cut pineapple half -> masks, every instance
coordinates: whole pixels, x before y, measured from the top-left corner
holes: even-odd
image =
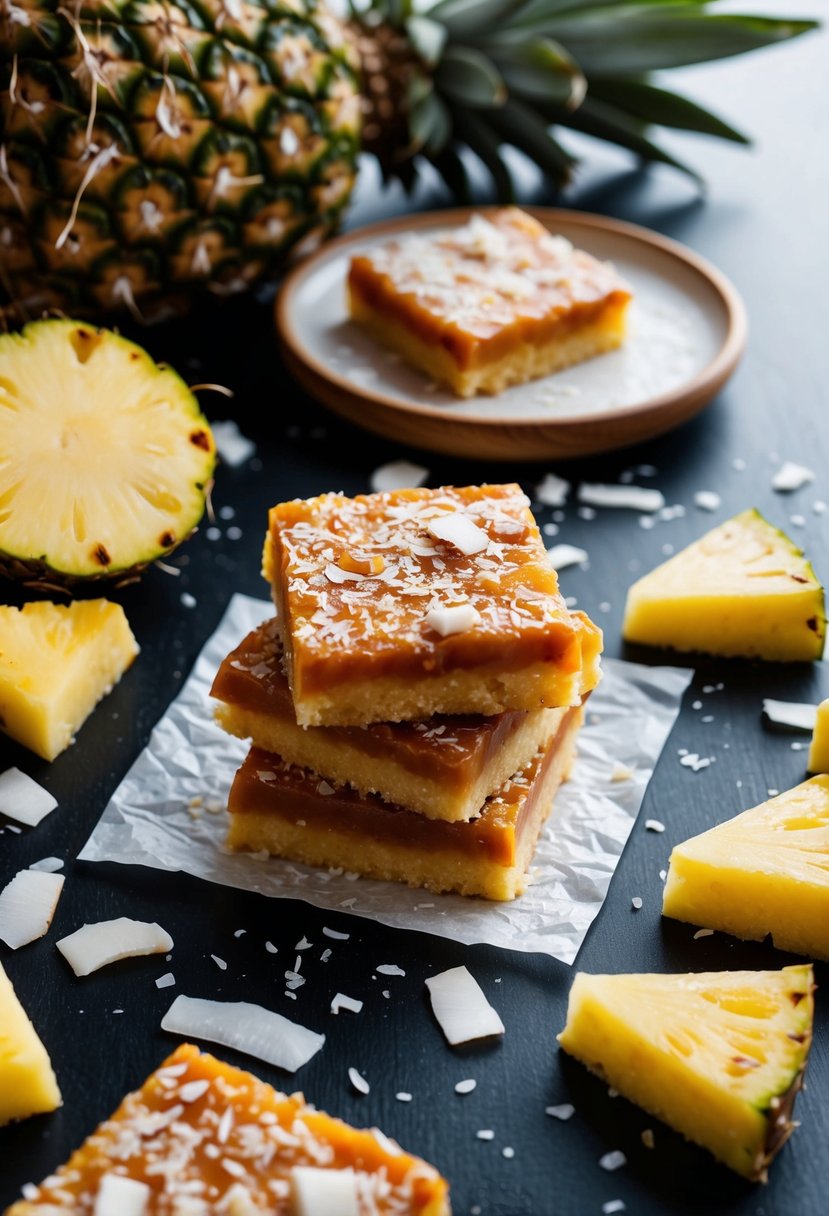
[[[673,848],[663,898],[663,915],[732,934],[742,939],[761,940],[771,934],[775,947],[829,961],[829,776],[818,776]]]
[[[49,762],[66,748],[99,700],[111,689],[139,652],[122,607],[100,598],[61,605],[45,602],[28,603],[21,609],[0,605],[0,729]]]
[[[693,975],[577,975],[571,988],[566,1025],[558,1040],[561,1046],[626,1097],[701,1146],[738,1173],[752,1180],[765,1180],[768,1165],[793,1130],[792,1107],[803,1077],[812,1036],[813,986],[812,966],[800,965],[778,971],[705,973]]]
[[[46,320],[27,325],[22,332],[0,336],[0,569],[27,582],[71,584],[74,580],[129,575],[171,550],[187,537],[201,517],[215,462],[215,447],[211,431],[191,391],[172,369],[156,364],[142,348],[112,332],[69,320]]]
[[[814,729],[810,743],[808,755],[808,771],[812,773],[824,774],[829,773],[829,698],[818,704]]]
[[[826,626],[824,593],[809,562],[784,533],[774,528],[753,508],[728,520],[636,582],[628,593],[622,630],[625,640],[686,651],[784,661],[816,660],[822,656]]]

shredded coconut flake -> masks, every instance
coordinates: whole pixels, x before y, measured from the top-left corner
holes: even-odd
[[[148,1208],[151,1194],[150,1185],[112,1172],[101,1176],[94,1202],[93,1212],[94,1216],[144,1216]]]
[[[632,908],[637,911],[641,909],[643,905],[643,901],[641,897],[637,896],[634,896],[631,901]]]
[[[486,532],[475,524],[464,512],[455,510],[443,513],[429,520],[426,525],[426,531],[433,537],[450,545],[466,556],[471,556],[485,550],[489,544],[489,538]]]
[[[540,483],[535,487],[534,496],[543,505],[551,507],[561,507],[565,504],[571,488],[570,482],[552,473],[548,473]]]
[[[0,813],[17,822],[32,827],[38,825],[58,804],[56,799],[31,778],[18,769],[13,767],[0,774]]]
[[[158,977],[155,981],[155,986],[160,989],[170,987],[175,985],[175,977],[172,972],[168,972]]]
[[[342,1169],[321,1168],[306,1166],[295,1166],[291,1171],[290,1181],[292,1202],[291,1211],[297,1216],[359,1216],[363,1208],[360,1202],[357,1178],[352,1168]],[[375,1207],[372,1200],[371,1207]]]
[[[349,940],[350,934],[334,930],[324,926],[322,930],[323,935],[333,940],[344,941]]]
[[[624,1201],[620,1199],[614,1199],[606,1202],[602,1205],[602,1210],[603,1216],[615,1216],[615,1214],[621,1213],[626,1211],[626,1206]]]
[[[233,468],[239,467],[255,453],[256,449],[255,443],[241,433],[235,420],[224,420],[211,423],[212,431],[217,451],[223,462]]]
[[[764,699],[762,705],[762,713],[771,724],[808,732],[814,731],[817,715],[817,706],[813,704],[786,702],[771,699]]]
[[[323,1046],[325,1037],[260,1006],[244,1002],[220,1002],[180,995],[173,1003],[161,1023],[162,1029],[185,1037],[202,1039],[241,1051],[289,1072],[294,1072],[309,1061]]]
[[[364,1095],[368,1095],[370,1091],[370,1086],[366,1079],[353,1067],[349,1067],[348,1072],[348,1077],[351,1084],[356,1091]]]
[[[85,976],[108,964],[128,958],[168,952],[173,949],[173,938],[156,922],[146,923],[123,917],[108,921],[86,924],[76,931],[57,942],[57,947],[78,977]]]
[[[64,877],[56,873],[30,870],[19,871],[0,893],[0,939],[13,950],[44,936],[49,929],[64,883]]]
[[[577,496],[580,502],[599,507],[624,508],[642,512],[656,512],[665,507],[665,499],[661,492],[655,489],[630,485],[610,485],[591,483],[581,483]]]
[[[574,565],[581,565],[588,561],[589,556],[587,551],[578,547],[563,543],[551,547],[547,551],[548,559],[555,570],[559,571]]]
[[[376,967],[377,973],[388,976],[394,976],[405,977],[406,972],[396,964],[381,964]]]
[[[654,819],[646,819],[645,826],[646,830],[652,831],[657,833],[661,833],[665,831],[665,826],[661,821]]]
[[[575,1112],[575,1107],[569,1103],[547,1106],[544,1112],[549,1116],[561,1121],[566,1121],[570,1119]]]
[[[402,489],[422,487],[429,476],[429,470],[415,463],[404,460],[400,460],[387,463],[375,469],[370,478],[370,485],[373,492],[387,492]]]
[[[790,461],[785,461],[773,476],[771,483],[774,490],[780,492],[792,492],[815,480],[815,473],[809,468]]]
[[[443,637],[467,631],[481,623],[480,615],[473,605],[469,603],[464,604],[434,608],[428,611],[424,619],[426,626],[436,632]]]
[[[693,936],[694,940],[698,940],[705,937],[712,936],[714,932],[712,929],[705,928],[701,928],[695,932]]]
[[[470,1078],[459,1081],[455,1084],[454,1088],[455,1094],[464,1095],[471,1093],[477,1087],[477,1080]]]
[[[713,491],[707,491],[703,490],[695,493],[694,498],[694,504],[700,509],[711,512],[716,511],[721,505],[721,499],[720,495]]]
[[[602,1169],[612,1172],[626,1165],[627,1161],[625,1154],[619,1150],[613,1150],[603,1155],[599,1160],[599,1164]]]
[[[31,864],[28,868],[34,871],[52,873],[59,871],[64,867],[64,860],[56,857],[47,857]]]
[[[441,973],[426,980],[434,1014],[449,1044],[454,1046],[484,1037],[503,1034],[505,1029],[502,1021],[496,1010],[491,1006],[477,982],[464,965]]]
[[[336,1016],[342,1009],[356,1014],[362,1011],[363,1005],[362,1001],[348,996],[342,993],[337,993],[331,1001],[330,1012]]]
[[[407,1103],[412,1101],[412,1094],[404,1091],[400,1091],[395,1094],[395,1099],[401,1102]]]

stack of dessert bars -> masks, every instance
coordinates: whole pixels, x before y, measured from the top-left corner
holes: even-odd
[[[525,496],[517,484],[402,490],[348,498],[337,493],[279,504],[271,510],[262,570],[272,586],[277,615],[252,632],[222,663],[212,688],[219,723],[232,734],[253,742],[229,795],[229,847],[268,853],[308,865],[330,867],[429,889],[509,901],[521,893],[541,828],[570,766],[584,700],[599,679],[600,631],[583,613],[568,611]]]

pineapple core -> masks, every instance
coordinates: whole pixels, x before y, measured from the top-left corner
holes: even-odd
[[[53,1111],[61,1104],[61,1097],[48,1055],[31,1022],[22,1007],[7,976],[0,964],[0,1125],[35,1114]]]
[[[100,699],[114,686],[139,652],[122,607],[103,598],[60,605],[48,602],[28,603],[21,609],[0,605],[0,729],[49,762],[65,749]]]

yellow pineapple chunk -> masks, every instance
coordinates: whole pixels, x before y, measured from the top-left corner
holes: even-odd
[[[812,1036],[814,978],[810,964],[763,972],[728,972],[679,975],[577,975],[570,991],[566,1028],[558,1037],[561,1046],[624,1095],[750,1180],[765,1180],[768,1165],[795,1127],[790,1118],[795,1097],[801,1086]]]
[[[61,1096],[48,1055],[33,1026],[20,1003],[8,978],[0,964],[0,1125],[35,1114],[53,1111],[61,1105]]]
[[[627,641],[724,656],[740,656],[782,661],[818,660],[822,655],[826,628],[824,593],[808,561],[784,533],[772,527],[756,510],[747,510],[722,524],[643,577],[629,589],[622,632]]]
[[[829,699],[825,699],[818,705],[816,719],[808,755],[808,772],[822,774],[829,773]]]
[[[27,603],[22,609],[0,605],[0,729],[50,762],[65,749],[100,699],[114,686],[139,652],[122,607],[103,598],[60,605],[49,602]]]
[[[818,776],[673,848],[663,899],[663,915],[732,934],[742,939],[761,940],[771,933],[775,947],[820,959],[829,960],[829,776]]]

